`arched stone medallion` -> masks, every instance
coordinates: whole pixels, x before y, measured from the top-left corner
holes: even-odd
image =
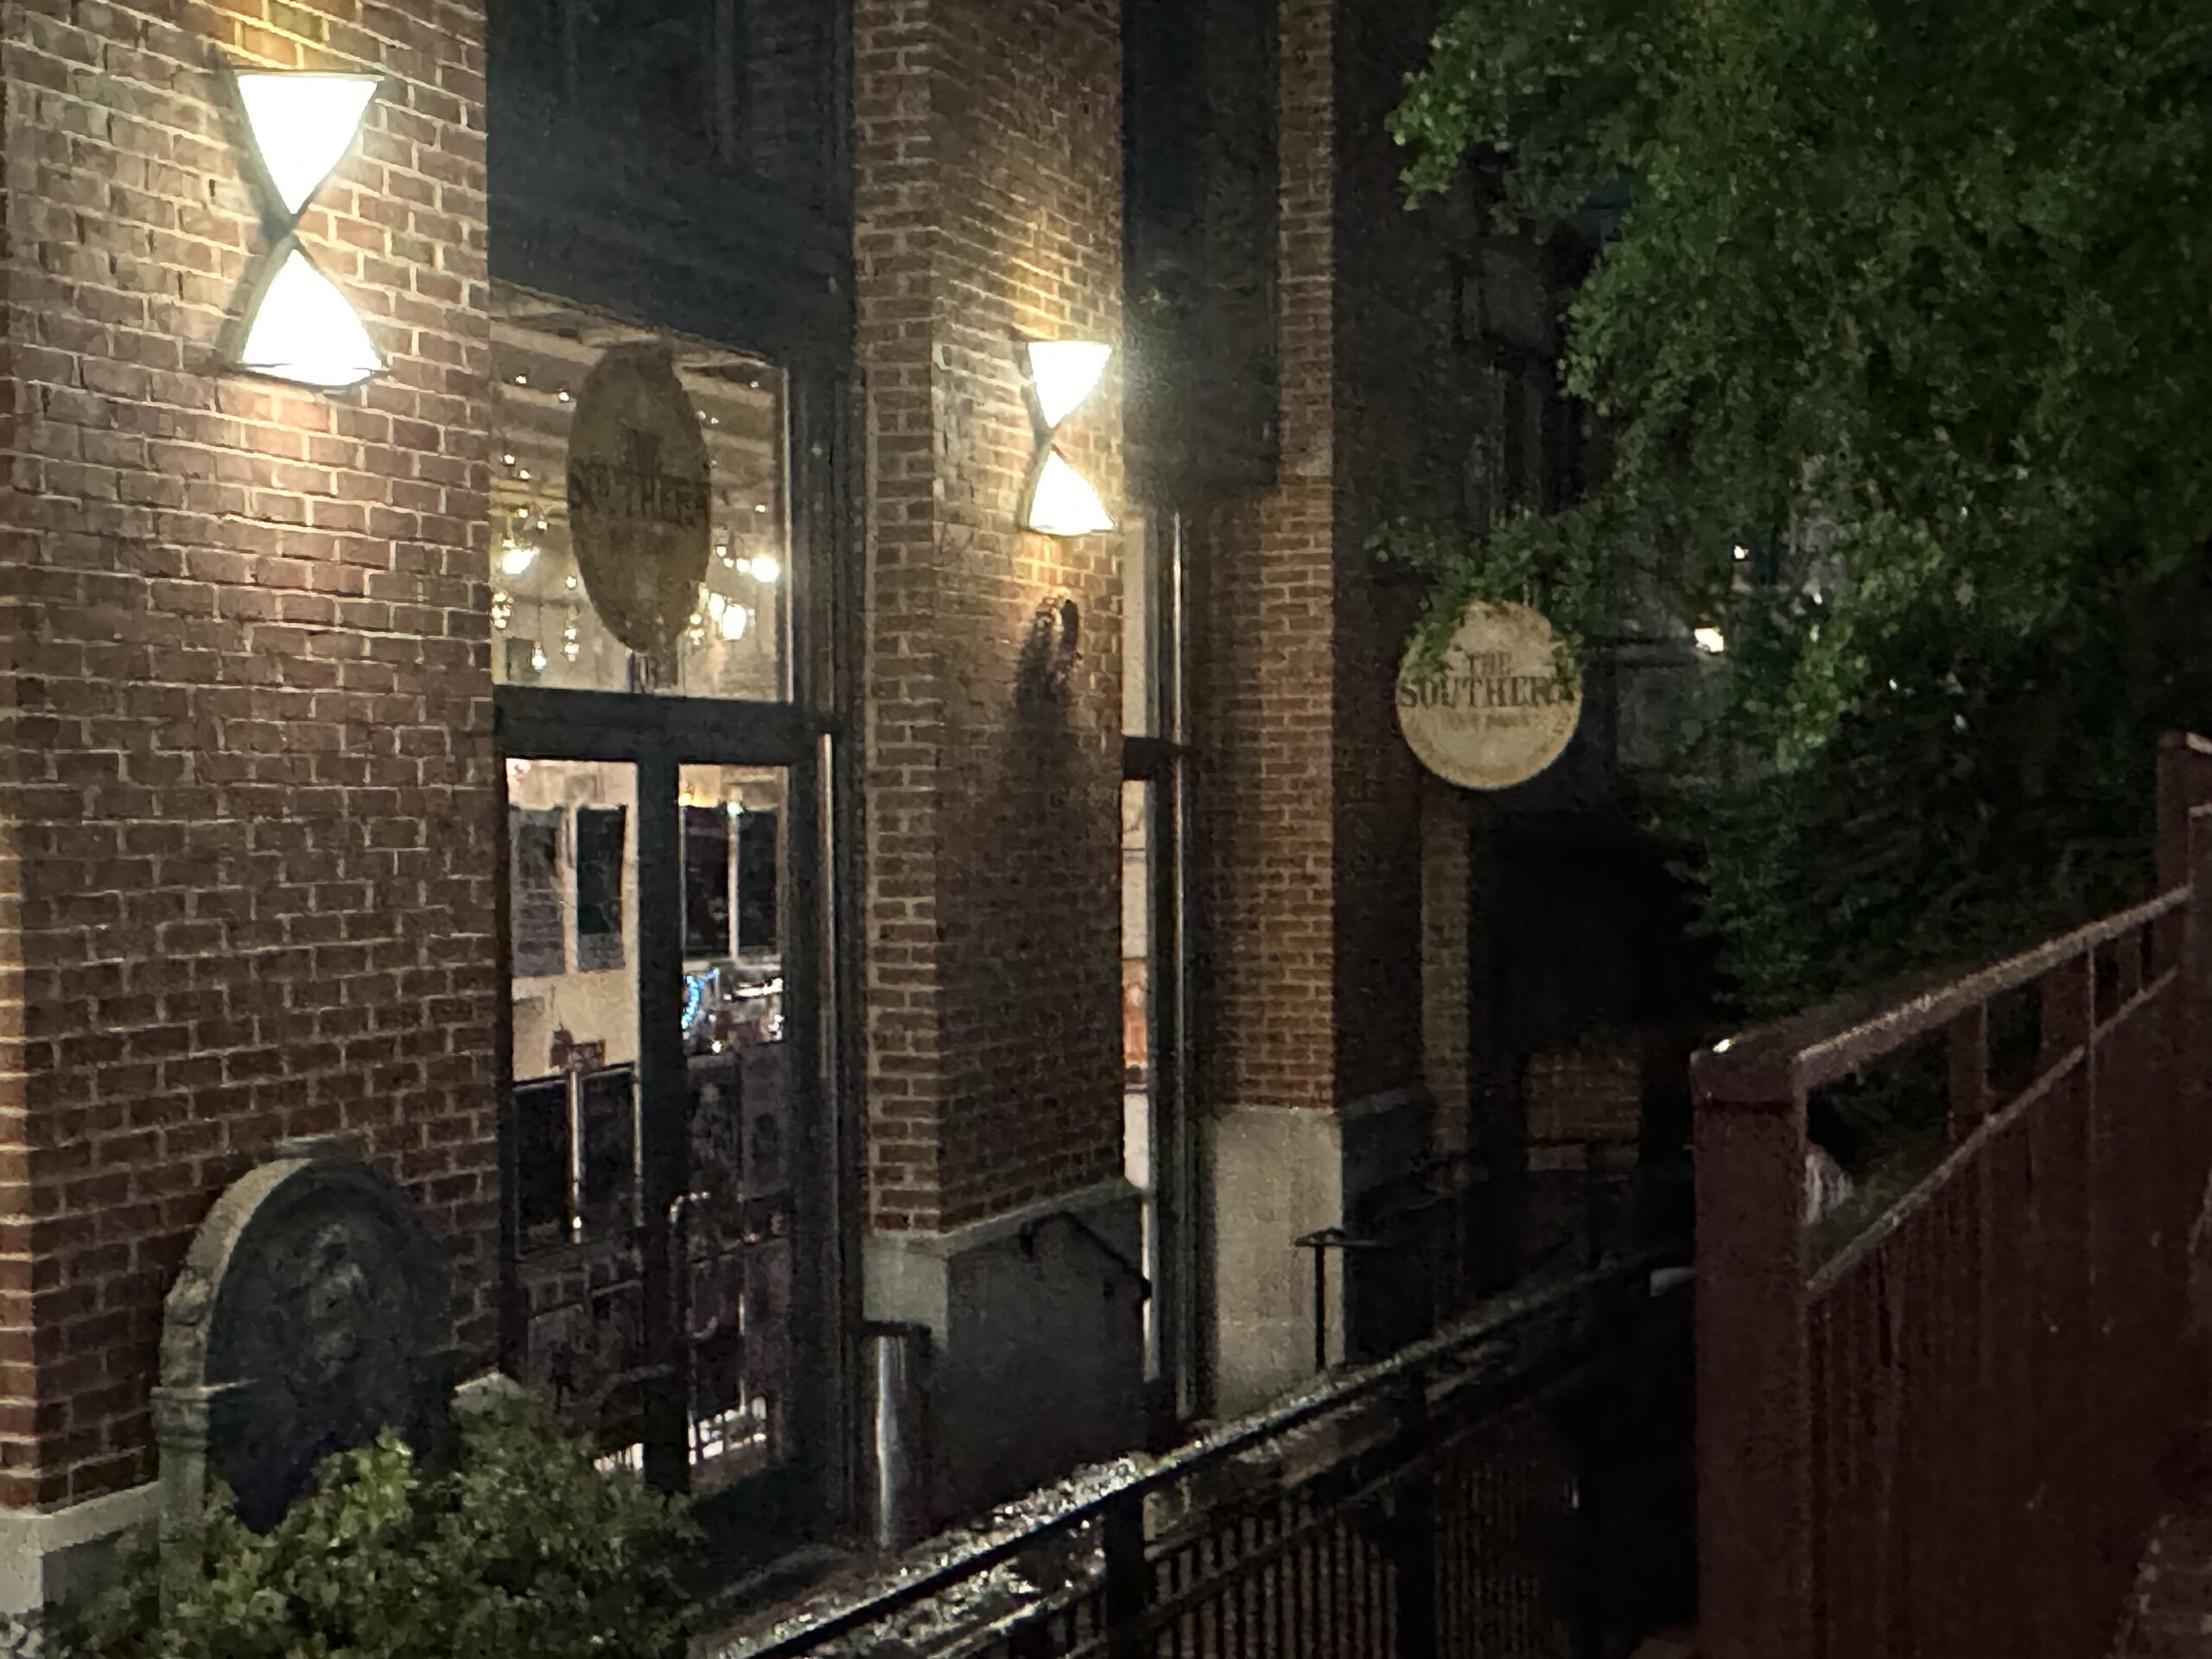
[[[450,1403],[457,1371],[443,1255],[407,1194],[369,1167],[346,1160],[291,1157],[255,1168],[223,1193],[202,1224],[164,1306],[160,1383],[154,1395],[165,1526],[196,1522],[213,1481],[233,1491],[241,1519],[260,1529],[270,1526],[309,1484],[318,1465],[329,1455],[365,1443],[389,1424],[426,1457],[443,1456],[451,1433]]]

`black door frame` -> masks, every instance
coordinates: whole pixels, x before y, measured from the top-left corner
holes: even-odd
[[[838,932],[828,781],[839,749],[835,723],[783,705],[500,686],[493,706],[499,823],[507,823],[506,761],[515,760],[626,764],[636,767],[638,865],[641,1237],[645,1338],[657,1385],[648,1390],[645,1478],[661,1490],[683,1490],[689,1477],[684,1361],[674,1321],[677,1284],[672,1270],[672,1206],[690,1187],[685,1124],[690,1098],[682,1039],[683,970],[679,786],[683,766],[716,765],[781,768],[786,775],[787,913],[782,951],[791,1073],[795,1213],[790,1336],[795,1386],[791,1391],[791,1455],[778,1471],[714,1495],[707,1511],[742,1503],[751,1532],[786,1541],[842,1495],[849,1320],[841,1236],[848,1220],[841,1176],[848,1142],[839,1111]],[[503,1364],[519,1374],[526,1342],[511,1020],[499,1022],[499,1333]],[[505,921],[507,838],[503,830],[498,882],[502,978],[512,974],[512,941]]]

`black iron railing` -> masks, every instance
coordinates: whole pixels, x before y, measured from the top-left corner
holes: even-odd
[[[1332,1350],[1353,1364],[1375,1360],[1421,1338],[1519,1285],[1640,1252],[1688,1252],[1689,1175],[1687,1158],[1659,1159],[1632,1141],[1586,1135],[1529,1140],[1525,1149],[1535,1168],[1510,1173],[1495,1170],[1478,1154],[1440,1154],[1364,1197],[1349,1224],[1311,1231],[1291,1241],[1294,1249],[1310,1253],[1314,1370],[1328,1370]],[[1332,1281],[1341,1300],[1332,1309]]]
[[[1619,1653],[1662,1618],[1675,1617],[1663,1551],[1688,1536],[1688,1488],[1667,1472],[1687,1464],[1686,1387],[1671,1387],[1686,1347],[1686,1297],[1654,1292],[1654,1261],[1641,1257],[1522,1293],[1380,1363],[1344,1373],[1157,1460],[1133,1457],[1084,1472],[754,1628],[709,1644],[715,1659],[825,1659],[892,1655],[966,1659],[1464,1659]],[[1649,1560],[1624,1539],[1660,1546]]]

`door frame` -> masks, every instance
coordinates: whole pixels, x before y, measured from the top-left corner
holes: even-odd
[[[646,1480],[663,1491],[688,1488],[687,1404],[674,1311],[671,1207],[688,1188],[688,1081],[680,1028],[683,979],[679,791],[683,767],[715,765],[779,768],[785,772],[786,910],[782,948],[791,1073],[795,1219],[790,1313],[791,1370],[790,1457],[778,1469],[738,1483],[702,1502],[700,1519],[739,1508],[769,1550],[799,1541],[814,1516],[838,1516],[845,1493],[850,1338],[846,1165],[850,1164],[838,988],[844,973],[832,787],[842,759],[836,721],[785,705],[500,685],[493,698],[498,821],[495,921],[502,988],[512,984],[507,768],[509,760],[627,764],[636,768],[639,1128],[636,1170],[642,1201],[641,1273],[647,1361],[664,1374],[649,1390],[645,1430]],[[499,1167],[499,1344],[503,1368],[519,1376],[527,1348],[511,1018],[495,1022]]]

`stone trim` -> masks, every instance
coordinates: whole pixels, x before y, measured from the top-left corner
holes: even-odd
[[[82,1552],[101,1551],[127,1533],[152,1526],[159,1516],[161,1486],[157,1480],[65,1506],[29,1511],[0,1510],[0,1619],[35,1615],[72,1586],[67,1560]]]

